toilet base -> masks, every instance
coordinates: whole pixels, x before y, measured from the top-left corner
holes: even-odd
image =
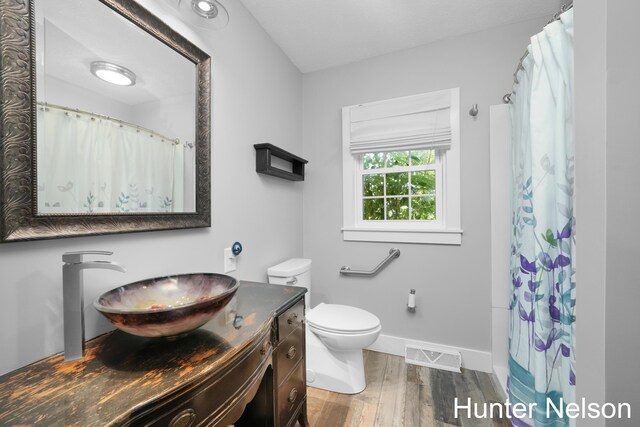
[[[313,387],[344,394],[354,394],[362,392],[366,387],[362,349],[342,351],[329,350],[312,331],[307,328],[306,335],[306,351],[307,385]]]

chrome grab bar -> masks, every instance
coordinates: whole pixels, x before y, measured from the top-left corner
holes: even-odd
[[[369,276],[373,276],[375,275],[394,259],[400,257],[400,250],[396,248],[392,248],[389,252],[389,255],[379,264],[371,271],[357,270],[351,270],[351,268],[347,266],[342,266],[340,270],[340,274],[347,275]]]

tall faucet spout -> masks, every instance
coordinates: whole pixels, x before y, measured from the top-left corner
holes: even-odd
[[[102,269],[113,270],[125,273],[126,271],[125,267],[116,262],[95,260],[97,261],[85,261],[77,263],[71,264],[64,264],[63,268],[68,266],[71,267],[75,267],[80,270],[87,269]]]
[[[89,251],[85,252],[75,252],[63,254],[63,288],[64,322],[64,349],[65,361],[80,359],[84,357],[84,343],[85,339],[84,322],[84,318],[83,275],[82,270],[87,269],[108,269],[122,272],[126,272],[125,268],[116,262],[106,261],[82,261],[83,255],[90,254],[111,255],[111,252],[99,251]]]

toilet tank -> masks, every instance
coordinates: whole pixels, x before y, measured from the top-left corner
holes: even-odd
[[[311,260],[307,259],[293,258],[272,267],[268,268],[268,279],[270,284],[288,285],[304,287],[308,290],[305,296],[305,304],[307,311],[310,307],[310,288],[311,284],[310,280],[311,274]]]

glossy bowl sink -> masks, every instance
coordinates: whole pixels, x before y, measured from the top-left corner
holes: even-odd
[[[170,337],[180,335],[196,329],[208,322],[215,314],[227,305],[237,291],[239,284],[233,277],[212,273],[196,273],[162,277],[139,281],[116,288],[98,297],[94,302],[94,307],[120,330],[135,335],[147,337]]]

